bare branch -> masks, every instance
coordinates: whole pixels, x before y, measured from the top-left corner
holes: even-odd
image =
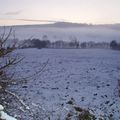
[[[27,111],[28,110],[30,109],[29,106],[28,106],[24,103],[22,99],[18,98],[20,97],[14,93],[10,92],[12,91],[5,90],[6,93],[8,93],[17,99]]]
[[[22,78],[19,78],[22,80],[29,79],[33,77],[34,76],[38,75],[39,73],[39,75],[43,72],[47,65],[49,61],[49,58],[44,64],[41,69],[30,76]]]

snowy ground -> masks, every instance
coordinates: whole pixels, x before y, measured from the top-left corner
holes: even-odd
[[[35,72],[40,70],[43,64],[49,59],[48,64],[42,73],[28,79],[26,83],[21,83],[10,88],[13,92],[17,93],[20,97],[22,99],[31,107],[33,105],[39,105],[47,111],[51,112],[55,114],[59,114],[62,107],[60,106],[64,106],[69,100],[73,99],[76,105],[84,108],[88,108],[94,110],[95,114],[108,116],[112,117],[116,120],[120,119],[120,97],[117,96],[117,83],[120,78],[120,51],[116,51],[105,49],[107,50],[97,49],[24,49],[19,51],[25,58],[21,64],[16,69],[16,73],[17,71],[19,77],[29,76],[34,74]],[[21,115],[21,118],[26,120],[28,119]]]

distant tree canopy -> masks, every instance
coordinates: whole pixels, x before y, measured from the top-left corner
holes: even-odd
[[[116,40],[114,40],[110,42],[110,48],[115,49],[119,49],[120,51],[120,43],[117,43]]]
[[[45,34],[42,38],[42,40],[41,40],[37,38],[30,39],[24,40],[22,45],[24,45],[20,48],[39,48],[37,49],[46,48],[51,48],[60,49],[64,48],[62,49],[71,48],[76,48],[74,49],[81,48],[83,49],[88,48],[110,48],[110,43],[104,42],[96,42],[92,41],[84,42],[79,42],[76,37],[71,37],[70,40],[72,41],[66,41],[60,40],[54,41],[50,40],[52,41],[48,40],[47,34],[46,36]],[[111,48],[114,48],[115,50],[116,46],[117,46],[115,41],[111,42]]]
[[[24,44],[23,44],[22,48],[36,48],[40,49],[43,48],[47,48],[50,43],[50,41],[48,40],[42,40],[35,38],[34,39],[24,40]]]
[[[86,42],[82,42],[84,43],[81,43],[81,48],[86,48],[87,47],[87,43]]]

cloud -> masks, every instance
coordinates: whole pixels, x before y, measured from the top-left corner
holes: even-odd
[[[61,21],[51,20],[41,20],[29,19],[15,19],[17,20],[29,22],[59,22]]]
[[[7,20],[12,21],[13,20],[27,22],[62,22],[64,21],[58,20],[45,20],[33,19],[24,19],[12,18],[0,18],[0,20]]]
[[[5,15],[17,15],[21,13],[23,11],[19,10],[18,11],[14,11],[6,12]]]

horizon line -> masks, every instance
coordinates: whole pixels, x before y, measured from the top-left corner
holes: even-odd
[[[26,19],[22,18],[18,19],[12,19],[4,18],[0,18],[0,20],[4,21],[2,20],[8,20],[12,21],[13,20],[27,22],[37,22],[35,23],[30,23],[26,24],[28,23],[24,24],[18,24],[4,25],[0,25],[1,26],[17,26],[28,25],[44,25],[49,24],[62,23],[62,22],[65,23],[81,24],[94,25],[107,25],[116,24],[120,24],[119,22],[117,22],[111,23],[113,22],[109,23],[92,23],[88,22],[90,23],[86,22],[75,22],[67,20],[48,20],[42,19],[44,20],[40,19]],[[39,21],[39,24],[38,23]],[[41,23],[43,24],[40,24]]]

